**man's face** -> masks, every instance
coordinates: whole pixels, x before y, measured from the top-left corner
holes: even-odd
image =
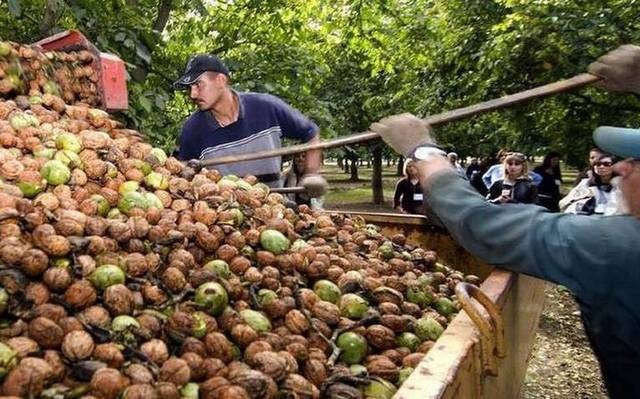
[[[640,159],[628,159],[628,160],[617,162],[613,167],[613,171],[620,176],[620,189],[624,199],[629,209],[630,214],[640,219]]]
[[[190,87],[190,97],[200,110],[204,111],[212,109],[219,100],[226,86],[225,75],[213,72],[204,72]]]

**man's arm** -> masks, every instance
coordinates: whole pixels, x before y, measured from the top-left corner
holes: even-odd
[[[316,174],[320,171],[322,163],[322,150],[319,149],[315,150],[310,150],[306,153],[305,166],[305,174]],[[307,140],[307,144],[314,144],[320,142],[319,134],[317,134],[308,141]]]
[[[422,183],[425,188],[427,203],[438,216],[456,241],[471,253],[488,263],[564,285],[585,302],[597,299],[607,291],[607,275],[612,272],[621,253],[616,254],[625,244],[632,245],[632,237],[624,237],[619,228],[607,226],[615,221],[611,218],[589,217],[549,213],[542,208],[530,205],[496,205],[488,203],[452,171],[445,163],[439,164],[435,160],[428,163],[418,163]],[[593,281],[600,281],[600,288],[585,290],[585,286],[593,285]]]

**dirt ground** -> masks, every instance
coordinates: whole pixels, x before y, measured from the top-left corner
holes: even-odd
[[[581,322],[579,310],[571,294],[564,287],[551,285],[547,286],[545,307],[542,314],[537,335],[524,384],[522,397],[528,399],[551,399],[560,398],[564,399],[583,398],[596,399],[607,398],[597,362],[591,350]]]

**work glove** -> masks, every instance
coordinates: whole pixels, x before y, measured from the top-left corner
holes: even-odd
[[[310,197],[315,198],[321,197],[327,190],[327,181],[321,175],[317,174],[308,174],[304,175],[300,183],[306,190]]]
[[[603,78],[604,79],[596,84],[602,88],[611,91],[617,91],[632,92],[640,94],[640,47],[633,45],[623,45],[599,58],[588,67],[590,73]]]
[[[435,145],[435,140],[431,127],[415,116],[406,112],[405,114],[397,115],[385,118],[378,122],[374,123],[370,126],[369,130],[380,135],[383,140],[387,144],[400,154],[406,157],[410,157],[416,148],[423,145]]]

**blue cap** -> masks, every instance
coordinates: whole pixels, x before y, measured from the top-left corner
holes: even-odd
[[[173,84],[175,88],[186,88],[195,82],[204,72],[209,71],[221,73],[229,77],[229,70],[217,56],[210,54],[199,54],[190,58],[186,66],[184,74]]]
[[[594,141],[598,147],[604,151],[623,158],[640,158],[640,129],[621,128],[619,127],[601,126],[596,129],[593,134]]]

